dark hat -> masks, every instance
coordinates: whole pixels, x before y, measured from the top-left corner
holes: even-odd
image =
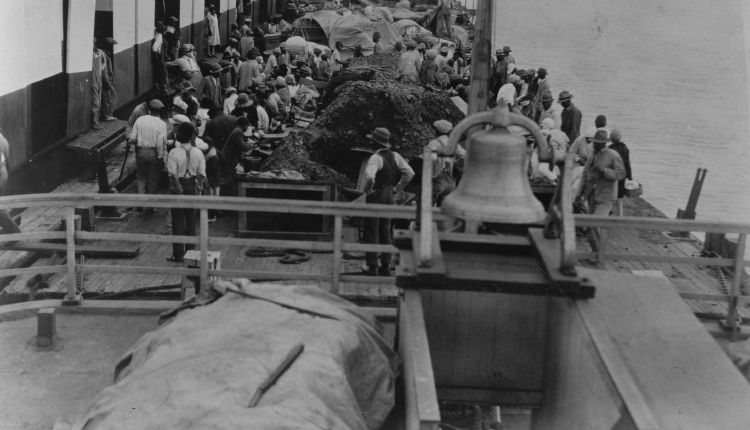
[[[236,107],[238,107],[242,108],[250,106],[250,100],[249,96],[245,93],[240,93],[237,98]]]
[[[177,141],[181,142],[186,143],[192,140],[196,133],[195,127],[192,123],[188,122],[178,124],[175,131],[175,136]]]
[[[597,130],[592,140],[595,143],[607,143],[609,140],[606,130]]]
[[[164,105],[161,100],[157,99],[152,99],[148,104],[149,109],[157,111],[158,110],[164,109]]]
[[[503,50],[504,53],[508,53],[512,52],[511,48],[508,46],[503,46],[502,50]]]
[[[211,63],[209,67],[209,73],[219,73],[222,71],[222,67],[217,63]]]
[[[541,100],[544,101],[553,101],[553,97],[551,93],[547,92],[546,92],[542,95]]]
[[[449,52],[449,48],[446,46],[442,46],[439,50],[439,51],[442,55],[442,53],[447,53]]]
[[[543,74],[541,73],[547,74],[548,72],[546,68],[542,67],[540,67],[537,72],[539,74]]]
[[[559,93],[558,101],[563,101],[572,99],[573,96],[572,95],[569,91],[565,90]]]
[[[389,141],[391,133],[387,128],[380,127],[375,129],[372,133],[365,136],[370,139],[383,146],[387,146],[390,145]]]
[[[172,23],[176,23],[178,22],[178,18],[174,16],[169,16],[166,21]]]
[[[117,44],[117,41],[111,37],[105,37],[104,40],[105,43],[111,45]]]
[[[501,49],[497,49],[495,53],[497,55],[505,55],[505,52]]]

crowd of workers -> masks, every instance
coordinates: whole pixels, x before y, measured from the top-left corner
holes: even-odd
[[[317,81],[325,81],[349,62],[341,60],[342,43],[337,41],[332,52],[317,48],[307,55],[294,55],[283,41],[264,58],[264,35],[269,32],[290,34],[290,24],[280,15],[274,15],[271,21],[255,28],[247,21],[233,25],[228,42],[221,47],[215,19],[215,10],[207,9],[206,16],[207,56],[222,56],[200,65],[193,45],[180,43],[175,31],[178,22],[171,17],[166,24],[157,23],[152,49],[154,60],[157,93],[163,96],[137,106],[131,115],[129,141],[136,146],[136,180],[139,193],[155,193],[164,170],[168,175],[170,192],[177,194],[232,194],[236,168],[243,154],[257,147],[263,133],[279,132],[301,111],[315,112],[319,94]],[[622,143],[620,130],[608,130],[604,115],[598,116],[593,127],[581,133],[582,113],[572,102],[573,94],[562,90],[557,97],[561,110],[555,105],[546,68],[520,69],[508,45],[497,51],[492,66],[490,85],[492,105],[503,105],[536,121],[560,160],[568,152],[575,154],[574,189],[580,207],[593,214],[608,214],[617,198],[624,194],[624,180],[632,180],[627,147]],[[431,91],[449,91],[465,97],[471,78],[471,63],[460,49],[451,50],[449,44],[436,39],[435,45],[429,47],[410,40],[395,47],[399,53],[398,80],[407,85],[421,85]],[[367,202],[393,205],[394,197],[408,185],[415,174],[408,162],[390,148],[390,130],[379,126],[368,136],[380,149],[369,159],[365,170]],[[434,139],[427,143],[433,152],[433,204],[440,205],[442,199],[456,187],[456,171],[465,152],[461,146],[450,148],[447,140],[453,125],[446,119],[433,123]],[[529,149],[529,179],[555,184],[560,174],[558,164],[538,163],[532,143]],[[391,243],[391,224],[389,219],[369,219],[364,228],[365,241],[373,243]],[[174,235],[191,235],[195,233],[195,211],[173,209],[170,222]],[[365,271],[369,274],[390,275],[390,254],[367,253]],[[179,262],[185,250],[182,244],[175,244],[170,260]],[[95,46],[94,61],[101,57],[101,68],[106,71],[111,62]],[[373,40],[377,51],[379,36],[375,34]],[[105,110],[102,119],[112,114]],[[114,40],[104,40],[110,47]]]

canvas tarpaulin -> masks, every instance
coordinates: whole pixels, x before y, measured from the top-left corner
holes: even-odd
[[[254,297],[229,292],[209,304],[180,311],[174,319],[140,339],[118,364],[114,384],[102,391],[73,429],[270,429],[293,428],[318,429],[376,429],[382,425],[394,404],[394,385],[398,360],[380,334],[374,318],[353,304],[313,286],[254,284],[246,280],[216,281],[215,286],[202,292],[229,288]],[[295,345],[305,346],[302,353],[260,399],[258,406],[247,407],[257,388],[279,364]]]
[[[338,14],[330,11],[320,11],[310,15],[311,18],[315,20],[324,32],[329,41],[330,48],[334,50],[336,41],[341,41],[344,47],[351,48],[355,46],[360,45],[365,53],[372,53],[374,45],[371,37],[376,30],[381,34],[381,43],[386,51],[393,48],[396,42],[402,39],[394,29],[391,24],[384,20],[378,21],[373,21],[362,15],[354,13],[344,16]]]

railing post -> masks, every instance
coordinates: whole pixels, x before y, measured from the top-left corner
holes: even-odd
[[[343,230],[342,217],[343,216],[337,215],[334,218],[334,235],[333,264],[330,291],[337,295],[341,294],[339,287],[341,272]]]
[[[207,260],[208,256],[208,209],[204,208],[201,208],[199,214],[199,240],[200,262],[200,283],[201,289],[206,288],[208,281],[208,264]]]
[[[65,207],[67,258],[67,292],[62,304],[67,305],[75,305],[79,304],[82,298],[77,292],[77,285],[75,249],[75,209],[73,206]]]
[[[746,243],[746,234],[740,232],[735,254],[734,267],[734,271],[732,283],[731,299],[729,305],[727,321],[731,329],[731,340],[734,341],[739,330],[739,320],[737,308],[738,303],[738,299],[741,294],[741,287],[742,275],[744,272],[744,259]]]
[[[432,187],[433,169],[432,150],[426,145],[423,154],[423,165],[421,189],[419,221],[420,227],[419,258],[418,265],[421,267],[432,267],[432,224],[433,220],[432,215]]]

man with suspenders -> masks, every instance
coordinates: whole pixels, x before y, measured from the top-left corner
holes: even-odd
[[[169,189],[172,194],[185,195],[200,195],[206,178],[206,167],[203,152],[193,145],[196,135],[195,126],[189,122],[178,124],[175,133],[177,144],[169,153],[167,159],[167,169],[169,177]],[[172,235],[180,235],[193,236],[196,232],[196,210],[191,208],[171,208],[172,222]],[[192,249],[195,245],[187,245],[180,243],[173,243],[173,255],[167,259],[173,262],[181,262],[186,249]]]
[[[372,133],[366,136],[381,147],[378,151],[369,158],[366,168],[364,189],[367,203],[394,204],[394,194],[401,192],[414,176],[414,172],[405,159],[399,154],[390,150],[390,131],[386,128],[376,128]],[[364,237],[365,243],[392,244],[391,219],[387,218],[365,218]],[[378,266],[378,253],[371,252],[366,254],[367,267],[365,271],[370,275],[390,276],[391,266],[391,253],[380,253],[380,266]]]

